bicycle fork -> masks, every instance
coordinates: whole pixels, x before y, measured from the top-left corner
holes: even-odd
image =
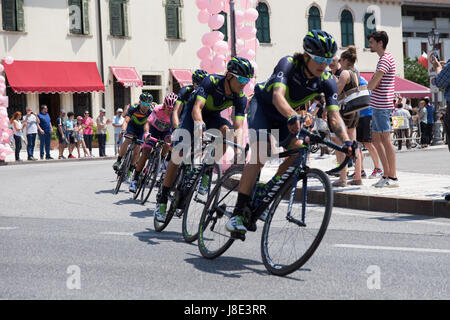
[[[306,209],[307,197],[307,182],[306,173],[304,176],[302,180],[302,213],[301,220],[296,219],[293,217],[291,215],[292,208],[295,196],[297,183],[298,183],[298,180],[302,175],[299,171],[295,173],[289,200],[288,211],[286,217],[286,219],[290,222],[294,223],[301,227],[306,227],[305,220]]]

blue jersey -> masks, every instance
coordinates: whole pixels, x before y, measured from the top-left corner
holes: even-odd
[[[151,114],[153,110],[151,106],[145,114],[141,112],[139,104],[134,104],[134,105],[130,107],[125,117],[130,119],[129,124],[130,126],[130,124],[138,128],[143,128],[148,118]]]
[[[295,60],[292,56],[286,56],[280,60],[275,68],[271,77],[266,82],[257,84],[255,88],[255,95],[260,103],[266,107],[265,110],[275,117],[280,118],[280,114],[276,109],[272,102],[273,96],[273,92],[275,88],[282,87],[286,89],[285,98],[289,105],[294,109],[308,102],[321,93],[325,95],[327,110],[339,110],[337,98],[337,86],[336,81],[330,72],[324,72],[320,78],[307,79],[305,72],[305,63],[302,56]]]
[[[191,96],[194,90],[194,86],[190,85],[192,86],[186,86],[180,89],[178,96],[177,102],[179,102],[183,104],[186,104]]]
[[[370,106],[366,108],[359,111],[359,117],[362,118],[368,116],[372,116],[372,109]],[[367,85],[368,83],[363,77],[359,76],[359,78],[360,86]]]
[[[235,117],[238,118],[244,119],[245,115],[245,111],[247,104],[247,96],[242,92],[238,94],[232,94],[228,96],[225,93],[225,76],[217,75],[210,75],[205,77],[195,91],[193,99],[188,102],[193,105],[197,99],[201,99],[206,103],[202,111],[203,114],[209,114],[216,113],[218,114],[222,111],[233,106],[235,109]]]

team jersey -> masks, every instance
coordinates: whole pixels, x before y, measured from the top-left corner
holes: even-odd
[[[192,85],[188,86],[186,86],[180,89],[178,96],[177,102],[179,102],[183,104],[186,104],[194,90],[194,86]]]
[[[324,72],[320,78],[315,77],[311,79],[307,78],[304,71],[305,65],[302,55],[299,60],[294,60],[293,56],[286,56],[279,61],[272,75],[266,82],[257,84],[255,88],[255,95],[260,103],[266,106],[266,110],[275,117],[279,118],[280,114],[273,105],[273,90],[278,87],[282,87],[286,89],[285,98],[289,105],[294,109],[308,102],[321,93],[325,93],[326,104],[327,110],[339,110],[337,98],[337,85],[335,79],[330,72]]]
[[[202,112],[210,114],[211,113],[219,113],[224,110],[233,106],[235,107],[235,119],[244,119],[245,115],[245,111],[247,104],[247,96],[242,92],[239,94],[232,94],[226,97],[225,90],[225,76],[217,75],[214,74],[204,78],[201,83],[197,88],[195,92],[195,98],[190,101],[189,104],[194,104],[197,98],[206,102]]]
[[[130,107],[125,117],[126,118],[130,119],[129,123],[138,127],[143,127],[147,121],[148,118],[152,112],[152,108],[150,107],[144,115],[140,110],[140,108],[139,104],[134,104],[134,105]]]
[[[167,115],[164,108],[163,104],[156,106],[155,108],[149,117],[147,121],[154,127],[159,131],[164,132],[169,131],[171,128],[171,115]]]

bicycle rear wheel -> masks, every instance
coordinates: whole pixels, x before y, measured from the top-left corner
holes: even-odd
[[[152,155],[149,160],[149,165],[147,166],[147,170],[144,181],[142,187],[141,200],[141,204],[145,204],[145,203],[148,199],[152,191],[156,181],[159,169],[160,163],[160,158],[159,154],[155,153],[152,153]]]
[[[213,259],[221,255],[232,245],[234,241],[231,237],[229,232],[224,228],[234,210],[237,199],[238,189],[239,182],[241,178],[243,166],[236,166],[227,170],[225,174],[220,178],[208,199],[203,210],[199,223],[198,240],[198,244],[199,250],[204,258]]]
[[[293,180],[287,182],[285,189],[273,202],[264,225],[261,242],[261,251],[263,263],[269,272],[276,275],[284,276],[297,270],[308,261],[319,245],[326,231],[331,215],[333,203],[333,194],[331,184],[327,175],[319,169],[309,169],[305,179],[300,179],[297,185],[299,189],[293,198],[290,216],[288,218],[288,211],[293,184]],[[306,184],[306,201],[303,201],[305,182]],[[302,215],[302,209],[306,211],[303,219]]]
[[[206,167],[204,175],[198,178],[195,184],[195,188],[192,188],[187,195],[185,200],[186,206],[183,213],[182,230],[184,240],[189,243],[190,243],[198,239],[198,225],[205,205],[211,192],[221,177],[221,167],[217,164]],[[199,191],[203,181],[202,181],[205,175],[209,178],[206,193],[202,195]]]
[[[127,152],[119,169],[117,176],[117,181],[116,186],[114,192],[114,194],[117,194],[119,192],[122,182],[125,181],[126,177],[127,177],[128,171],[131,161],[131,151],[127,151]]]

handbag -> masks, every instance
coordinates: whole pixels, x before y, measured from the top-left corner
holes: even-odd
[[[353,88],[342,93],[339,97],[339,103],[341,106],[340,114],[345,115],[362,110],[369,107],[370,103],[370,92],[366,84],[361,86],[357,86]],[[351,74],[357,76],[352,70]]]

